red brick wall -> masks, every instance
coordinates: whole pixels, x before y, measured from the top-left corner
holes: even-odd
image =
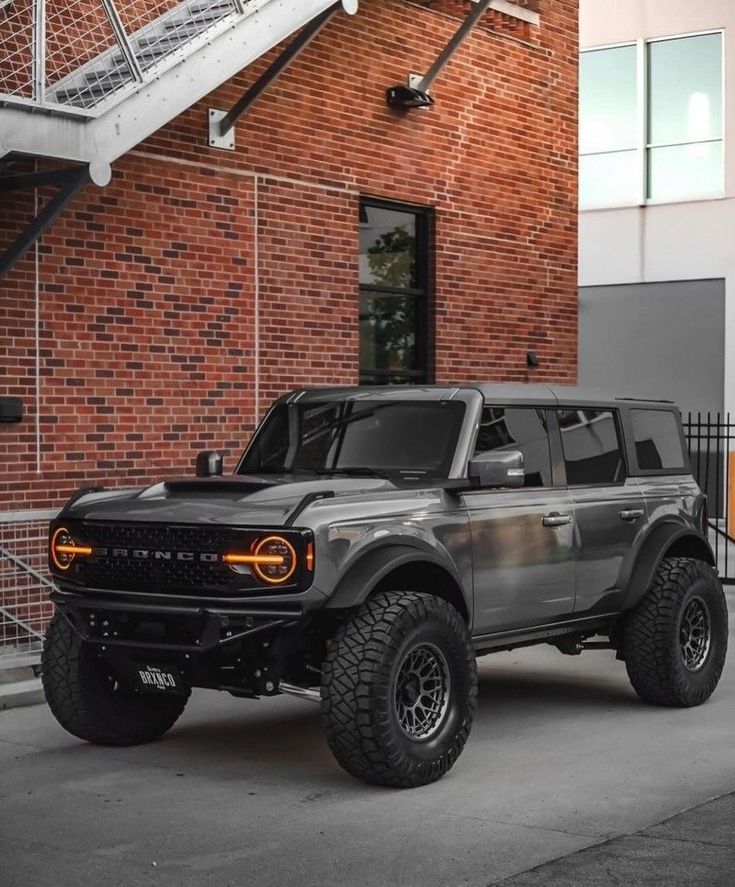
[[[534,45],[485,25],[471,36],[432,88],[437,104],[431,111],[400,115],[385,107],[385,88],[427,68],[458,24],[453,16],[400,0],[364,0],[356,17],[338,16],[237,126],[235,153],[208,148],[205,127],[208,107],[228,108],[270,60],[261,60],[164,128],[115,165],[114,181],[102,191],[89,186],[45,235],[40,248],[40,469],[37,473],[35,422],[35,276],[31,253],[0,284],[0,370],[0,393],[22,395],[27,413],[22,425],[0,427],[0,509],[56,504],[82,482],[117,484],[188,470],[197,449],[212,446],[226,451],[228,468],[272,397],[295,385],[356,383],[358,372],[357,246],[360,193],[434,207],[436,220],[435,328],[437,381],[476,379],[527,380],[526,349],[536,350],[542,363],[533,378],[572,382],[576,379],[576,138],[577,0],[546,0],[539,4],[543,25],[534,31]],[[9,209],[0,216],[0,242],[8,240],[21,219]],[[254,302],[260,302],[259,388],[256,393]],[[17,213],[27,213],[33,196],[25,193]]]

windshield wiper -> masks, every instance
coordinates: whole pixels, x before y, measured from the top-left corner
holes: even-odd
[[[386,473],[370,467],[364,467],[350,466],[346,467],[320,468],[314,470],[317,475],[326,475],[365,476],[390,480],[390,476]]]

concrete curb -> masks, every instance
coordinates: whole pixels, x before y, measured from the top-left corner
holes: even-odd
[[[40,677],[29,680],[19,681],[6,684],[0,684],[0,711],[13,708],[38,704],[45,701]]]

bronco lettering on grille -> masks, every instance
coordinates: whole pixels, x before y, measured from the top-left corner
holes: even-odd
[[[111,549],[98,547],[93,547],[92,552],[93,556],[102,557],[125,558],[139,560],[145,560],[150,559],[159,561],[163,560],[168,561],[174,560],[182,562],[188,562],[217,563],[223,559],[219,553],[209,552],[198,553],[187,551],[156,550],[116,548]]]

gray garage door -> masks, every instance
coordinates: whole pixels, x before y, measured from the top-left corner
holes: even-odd
[[[676,401],[685,414],[689,411],[722,411],[724,403],[724,375],[725,281],[720,279],[591,287],[581,288],[579,311],[579,384],[601,387],[622,395],[662,397]]]

